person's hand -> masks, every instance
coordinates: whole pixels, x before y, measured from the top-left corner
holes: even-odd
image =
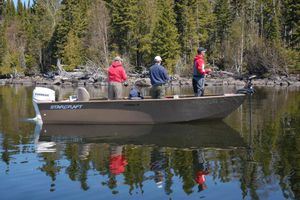
[[[123,82],[123,85],[126,87],[129,85],[127,81]]]

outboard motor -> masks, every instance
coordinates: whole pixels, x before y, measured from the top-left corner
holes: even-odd
[[[246,84],[244,87],[245,88],[238,89],[236,93],[241,94],[253,94],[254,92],[254,90],[252,81],[255,77],[256,79],[256,75],[251,75],[253,76],[248,77]]]
[[[40,112],[37,105],[38,102],[54,102],[55,100],[55,91],[48,88],[40,87],[36,87],[33,91],[33,104],[36,114],[35,120],[41,122],[42,124],[42,120]]]

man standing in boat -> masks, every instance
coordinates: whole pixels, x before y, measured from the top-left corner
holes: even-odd
[[[199,97],[204,95],[205,76],[207,74],[211,72],[210,68],[205,70],[205,62],[204,58],[206,50],[205,48],[201,47],[197,49],[197,54],[195,58],[194,57],[193,75],[193,79],[192,81],[194,93],[196,97]]]
[[[160,56],[156,56],[154,59],[155,64],[151,66],[149,71],[150,73],[150,78],[152,86],[151,90],[150,88],[150,93],[153,99],[160,99],[164,97],[165,95],[165,89],[164,84],[165,84],[169,81],[169,77],[167,73],[167,71],[161,64],[162,60]]]
[[[112,100],[115,99],[121,99],[122,97],[122,93],[123,87],[122,82],[126,83],[125,81],[127,80],[127,76],[124,69],[122,65],[122,61],[121,57],[117,56],[118,57],[115,57],[113,62],[111,65],[108,70],[108,99]]]

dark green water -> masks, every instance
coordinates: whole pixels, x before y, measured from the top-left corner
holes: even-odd
[[[222,121],[181,124],[177,124],[126,126],[99,125],[89,126],[39,126],[26,120],[35,116],[31,100],[33,87],[8,87],[0,86],[0,199],[128,199],[226,199],[230,200],[241,199],[300,199],[300,89],[284,88],[259,88],[251,99],[247,99],[241,107]],[[73,93],[74,88],[56,88],[59,99]],[[191,88],[169,88],[167,93],[178,94],[191,93]],[[92,96],[103,96],[106,88],[88,88]],[[234,88],[207,88],[208,93],[216,93],[234,91]]]

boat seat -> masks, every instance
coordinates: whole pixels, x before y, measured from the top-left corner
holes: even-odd
[[[89,101],[90,99],[90,95],[88,91],[83,87],[78,87],[77,92],[77,101]]]

